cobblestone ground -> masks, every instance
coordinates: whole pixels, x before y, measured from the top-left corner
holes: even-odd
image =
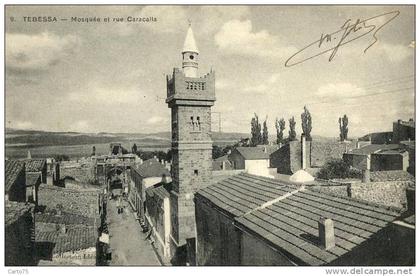
[[[108,203],[107,212],[109,224],[110,240],[110,245],[112,252],[112,259],[110,263],[111,266],[137,265],[152,266],[159,266],[161,265],[151,245],[142,231],[140,224],[136,221],[135,216],[131,207],[125,200],[124,203],[124,213],[120,214],[117,213],[116,201],[110,200]]]

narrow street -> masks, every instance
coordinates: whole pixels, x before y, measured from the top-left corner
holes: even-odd
[[[159,266],[161,265],[148,239],[146,240],[146,234],[142,232],[140,224],[136,221],[134,212],[128,202],[123,201],[125,208],[122,214],[117,213],[116,201],[110,200],[108,203],[107,212],[109,221],[110,245],[112,252],[112,259],[110,263],[111,266],[143,265],[146,266]]]

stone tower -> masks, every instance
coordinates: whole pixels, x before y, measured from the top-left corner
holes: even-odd
[[[198,77],[198,51],[191,26],[189,26],[182,54],[182,70],[174,68],[172,75],[167,75],[167,97],[166,102],[171,110],[172,136],[172,189],[170,198],[171,206],[171,251],[185,245],[187,240],[196,236],[195,223],[195,210],[193,198],[196,191],[209,185],[212,171],[211,109],[215,101],[215,75],[213,71],[201,77]]]

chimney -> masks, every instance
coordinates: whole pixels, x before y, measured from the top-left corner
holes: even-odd
[[[356,144],[356,148],[359,149],[360,149],[360,142],[357,138]]]
[[[366,183],[370,182],[370,177],[371,161],[371,156],[369,153],[366,157],[366,169],[362,170],[362,182],[364,183]]]
[[[364,170],[362,170],[362,183],[366,183],[370,182],[370,170],[366,169]]]
[[[267,147],[265,145],[263,148],[263,152],[266,153],[267,151]]]
[[[415,211],[415,189],[411,187],[409,187],[406,189],[407,207],[407,211],[411,213],[414,213]]]
[[[328,218],[320,217],[318,223],[319,237],[320,246],[326,250],[329,250],[335,246],[335,240],[334,225],[333,220]]]
[[[225,162],[227,161],[222,161],[222,170],[226,170],[226,165]]]
[[[142,164],[143,164],[143,160],[144,159],[140,158],[139,163]]]
[[[301,153],[302,165],[302,169],[305,170],[306,168],[306,164],[307,166],[306,161],[306,137],[303,133],[301,136]]]

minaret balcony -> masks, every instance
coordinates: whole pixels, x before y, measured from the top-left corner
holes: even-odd
[[[186,77],[183,71],[177,68],[175,68],[172,76],[167,75],[167,97],[166,101],[168,104],[176,102],[178,102],[174,104],[198,105],[202,105],[211,106],[215,100],[215,75],[214,71],[211,72],[201,77]],[[194,103],[189,103],[192,101],[197,101]],[[202,103],[203,101],[207,101],[207,103]]]

